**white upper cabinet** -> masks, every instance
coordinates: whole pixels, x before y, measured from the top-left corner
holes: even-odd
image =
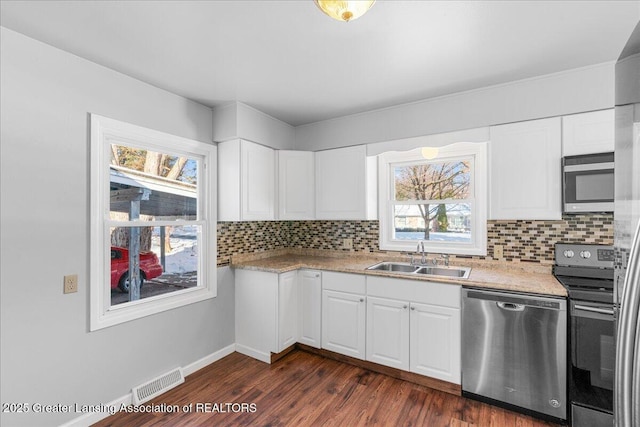
[[[614,109],[604,110],[564,116],[562,118],[562,152],[563,156],[577,155],[610,152],[614,151],[614,144],[615,116]]]
[[[376,198],[377,190],[375,185],[376,167],[375,158],[367,158],[365,145],[315,152],[316,162],[316,219],[336,219],[340,220],[353,219],[357,220],[376,219],[377,215],[377,203]]]
[[[490,128],[491,141],[490,146],[490,212],[489,219],[502,220],[526,219],[533,220],[558,220],[562,218],[561,207],[561,117],[552,118],[495,126]]]
[[[278,174],[278,219],[283,220],[307,220],[314,219],[315,211],[314,207],[315,201],[315,158],[313,152],[281,150],[277,152]]]
[[[223,221],[275,220],[275,150],[258,144],[243,140],[234,140],[218,143],[218,220]]]

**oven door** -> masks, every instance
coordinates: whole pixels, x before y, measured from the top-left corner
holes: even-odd
[[[569,396],[572,404],[609,413],[613,412],[613,389],[615,358],[614,325],[614,313],[612,304],[572,300],[570,305],[571,355],[571,363],[569,389]]]
[[[604,153],[594,155],[568,156],[563,159],[563,208],[565,213],[598,212],[612,212],[614,205],[614,164],[613,153]]]

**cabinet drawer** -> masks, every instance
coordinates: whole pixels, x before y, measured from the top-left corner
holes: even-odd
[[[323,290],[332,290],[341,292],[345,292],[357,294],[366,294],[366,277],[363,275],[342,273],[330,272],[323,272],[322,277],[322,286]]]

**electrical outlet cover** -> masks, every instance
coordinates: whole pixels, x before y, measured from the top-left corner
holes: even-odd
[[[346,249],[353,249],[353,239],[349,238],[345,238],[344,240],[343,238],[343,248]]]
[[[68,275],[64,276],[64,286],[63,291],[66,295],[68,293],[73,293],[77,292],[78,288],[78,278],[77,274],[73,274],[75,275]]]

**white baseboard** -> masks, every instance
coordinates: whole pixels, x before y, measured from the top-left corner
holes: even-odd
[[[183,368],[183,374],[187,376],[203,368],[208,365],[217,361],[236,351],[236,344],[232,344],[226,347],[200,359],[188,365]]]
[[[244,345],[236,344],[236,347],[235,351],[263,362],[270,364],[271,362],[271,353],[265,353]]]
[[[87,427],[102,420],[112,415],[112,412],[89,412],[78,417],[60,426],[61,427]],[[128,394],[112,401],[102,406],[108,408],[119,408],[123,405],[127,406],[132,404],[132,394],[128,392]]]
[[[232,353],[236,350],[236,344],[234,343],[196,361],[183,368],[184,375],[187,376],[205,367],[210,364],[215,362]],[[88,427],[112,415],[112,412],[91,412],[82,415],[60,426],[61,427]],[[129,393],[101,406],[108,408],[119,408],[123,405],[127,406],[132,404],[132,394]]]

